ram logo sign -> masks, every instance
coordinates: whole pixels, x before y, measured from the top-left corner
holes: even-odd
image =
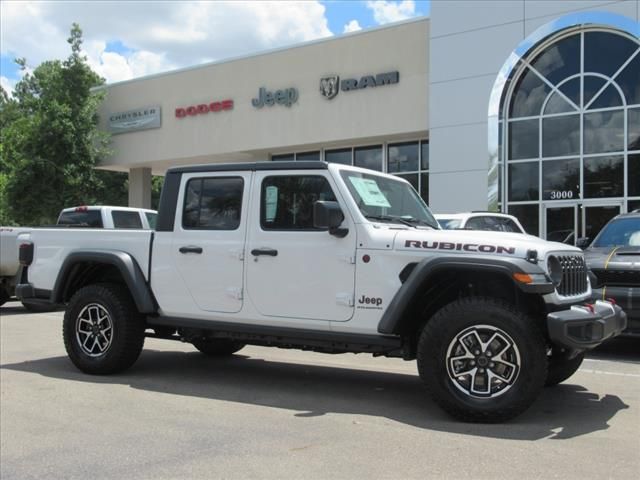
[[[340,77],[336,75],[327,76],[320,79],[320,92],[325,98],[330,99],[334,98],[341,90],[346,92],[351,91],[377,87],[399,83],[399,71],[393,71],[374,75],[366,75],[359,78],[346,78],[340,81]]]

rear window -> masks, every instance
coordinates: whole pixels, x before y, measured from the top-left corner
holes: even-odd
[[[101,213],[99,210],[87,210],[85,211],[74,211],[62,212],[57,223],[59,225],[71,225],[79,227],[98,228],[103,228]]]
[[[114,228],[131,229],[141,229],[143,228],[141,219],[139,213],[134,211],[121,211],[115,210],[111,212],[114,225]]]

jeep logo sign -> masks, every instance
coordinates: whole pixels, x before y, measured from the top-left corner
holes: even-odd
[[[359,79],[353,78],[349,78],[339,81],[339,76],[335,75],[327,76],[320,79],[320,92],[326,99],[332,99],[338,94],[339,90],[345,91],[350,91],[389,85],[399,83],[399,71],[393,71],[374,75],[367,75],[363,76]]]
[[[285,105],[289,107],[298,100],[298,91],[296,88],[292,88],[277,90],[274,92],[267,91],[263,86],[259,90],[257,98],[252,99],[251,104],[256,108],[261,108],[264,106],[273,106],[274,104]]]

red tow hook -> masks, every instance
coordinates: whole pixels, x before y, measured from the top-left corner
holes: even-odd
[[[593,304],[585,304],[585,307],[593,314],[595,314],[595,309]]]
[[[615,306],[616,304],[617,306],[617,303],[615,299],[613,298],[607,298],[606,300],[611,303],[611,304]]]

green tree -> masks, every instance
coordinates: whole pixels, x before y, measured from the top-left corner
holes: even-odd
[[[79,26],[73,23],[68,41],[71,47],[71,54],[65,61],[46,61],[22,78],[15,88],[13,99],[3,98],[0,122],[2,127],[0,193],[3,203],[3,219],[24,225],[53,224],[61,208],[83,204],[126,204],[126,174],[101,171],[94,168],[108,153],[109,135],[98,129],[97,109],[103,98],[102,92],[92,92],[91,89],[104,83],[104,79],[92,71],[81,52],[82,32]],[[17,58],[17,63],[26,71],[26,60]]]

